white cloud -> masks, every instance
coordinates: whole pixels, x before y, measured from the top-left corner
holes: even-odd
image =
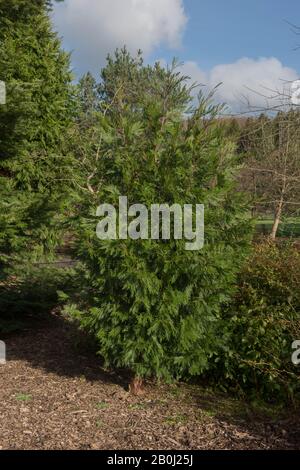
[[[233,63],[217,65],[207,72],[202,71],[196,62],[186,62],[183,66],[183,72],[190,76],[193,81],[197,81],[206,84],[208,91],[220,83],[223,83],[217,89],[215,93],[215,97],[218,102],[225,102],[233,112],[245,111],[249,103],[251,108],[263,108],[276,105],[279,101],[274,98],[279,94],[287,94],[290,88],[290,83],[298,78],[298,73],[293,69],[285,66],[277,59],[273,57],[269,58],[260,58],[256,60],[248,58],[242,58]]]
[[[113,51],[117,47],[121,47],[125,44],[132,53],[141,48],[145,55],[149,54],[154,48],[162,44],[175,49],[181,45],[181,39],[187,20],[182,0],[66,0],[60,4],[56,4],[53,16],[55,25],[62,36],[66,45],[73,50],[73,62],[76,68],[85,71],[89,69],[97,72],[103,64],[108,53]]]
[[[107,54],[126,44],[131,53],[135,53],[138,49],[142,49],[146,57],[157,47],[162,45],[172,48],[178,48],[181,44],[181,40],[187,21],[183,0],[67,0],[55,5],[53,16],[55,24],[59,32],[64,38],[64,43],[67,48],[73,50],[73,62],[76,72],[82,73],[88,70],[97,73],[104,64]],[[280,92],[287,88],[286,82],[290,82],[299,78],[296,71],[283,65],[276,57],[258,59],[242,58],[233,63],[217,65],[208,71],[202,70],[198,63],[191,61],[184,62],[183,72],[199,83],[208,85],[206,89],[210,90],[222,81],[222,85],[216,90],[215,96],[218,102],[226,102],[233,112],[244,110],[247,98],[253,107],[264,107],[268,105],[266,97],[276,94],[276,89]]]
[[[201,70],[197,63],[193,61],[186,61],[182,66],[182,72],[186,75],[190,77],[193,82],[195,82],[200,85],[208,85],[208,81],[209,81],[207,73]]]

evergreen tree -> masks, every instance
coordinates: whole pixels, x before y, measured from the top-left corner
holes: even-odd
[[[99,95],[96,81],[92,74],[89,72],[83,76],[79,82],[78,87],[79,109],[79,113],[83,114],[87,118],[91,117],[99,107]]]
[[[143,65],[140,57],[132,58],[123,50],[110,59],[102,74],[100,112],[97,124],[98,132],[97,151],[77,154],[75,159],[81,170],[81,203],[76,206],[77,256],[82,260],[81,287],[68,309],[97,338],[100,352],[108,366],[129,367],[136,376],[135,386],[142,377],[153,375],[165,379],[198,374],[205,370],[220,338],[215,335],[221,307],[231,296],[235,280],[248,247],[250,227],[241,196],[237,193],[233,182],[236,159],[232,145],[224,138],[222,128],[216,124],[216,116],[219,110],[200,97],[198,105],[191,111],[191,97],[186,78],[178,73],[175,67],[166,70],[157,64],[153,67]],[[99,240],[96,236],[96,207],[101,203],[110,203],[117,207],[120,195],[128,196],[128,204],[141,203],[150,208],[150,204],[205,204],[205,247],[201,250],[188,252],[185,248],[185,240],[131,240]]]
[[[66,160],[61,153],[62,139],[71,120],[72,100],[71,74],[69,67],[69,56],[61,50],[61,42],[52,30],[49,14],[50,2],[45,0],[10,0],[0,0],[0,79],[5,81],[7,89],[7,104],[0,107],[0,253],[1,261],[14,258],[17,253],[26,251],[27,255],[32,252],[36,241],[52,242],[55,231],[49,231],[51,219],[64,198],[63,182],[66,178]]]
[[[106,67],[102,70],[101,75],[102,80],[98,87],[102,106],[105,113],[108,106],[110,115],[114,112],[117,114],[124,112],[125,108],[136,115],[143,112],[149,101],[153,102],[154,96],[159,101],[165,113],[174,109],[186,109],[187,104],[191,103],[191,98],[190,93],[194,86],[188,87],[184,80],[188,78],[176,70],[178,63],[174,60],[171,67],[166,69],[162,67],[158,62],[153,66],[145,66],[143,61],[142,52],[138,50],[137,57],[132,57],[125,47],[123,49],[115,51],[115,56],[108,55]]]

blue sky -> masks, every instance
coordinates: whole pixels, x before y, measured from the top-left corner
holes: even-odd
[[[300,51],[293,50],[300,42],[300,36],[296,36],[287,22],[300,24],[300,0],[183,0],[188,19],[188,23],[183,38],[183,46],[181,50],[175,52],[184,60],[192,60],[198,62],[206,71],[217,64],[234,62],[242,57],[256,58],[261,57],[277,57],[283,64],[300,70]],[[174,52],[162,47],[152,55],[160,55],[170,59]]]
[[[106,55],[117,47],[126,44],[132,53],[139,48],[144,49],[146,61],[151,62],[158,60],[169,63],[174,55],[185,63],[183,71],[196,80],[211,88],[222,80],[223,84],[218,93],[219,99],[226,101],[233,109],[240,105],[240,96],[248,95],[253,88],[257,93],[252,94],[253,105],[263,105],[266,95],[271,96],[272,90],[277,91],[284,85],[300,77],[300,50],[295,49],[300,40],[287,22],[300,25],[300,0],[294,0],[66,0],[61,4],[56,4],[54,12],[54,23],[64,41],[65,48],[73,51],[73,68],[78,76],[90,69],[96,75],[105,62]],[[259,93],[265,96],[259,98]]]

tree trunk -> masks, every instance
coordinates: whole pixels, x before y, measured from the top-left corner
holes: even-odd
[[[276,237],[280,221],[283,205],[283,198],[281,198],[278,205],[276,210],[275,215],[274,221],[272,229],[270,236],[271,239],[275,241]]]
[[[129,386],[129,390],[131,394],[136,395],[141,395],[144,393],[143,386],[143,379],[139,377],[134,377]]]

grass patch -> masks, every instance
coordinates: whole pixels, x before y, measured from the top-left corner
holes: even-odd
[[[16,399],[19,401],[24,402],[28,402],[32,400],[32,396],[30,394],[20,393],[16,395]]]
[[[277,236],[282,237],[296,237],[294,238],[300,237],[300,217],[292,217],[283,219],[279,225],[278,229]],[[258,233],[266,234],[270,234],[273,224],[273,219],[261,219],[256,222],[256,229]]]
[[[102,402],[98,402],[96,405],[96,408],[102,410],[107,409],[109,405],[105,402],[101,401]]]
[[[147,408],[147,405],[144,403],[134,403],[136,404],[131,404],[129,405],[129,409],[135,410],[139,410]]]
[[[181,414],[177,414],[175,415],[168,416],[164,419],[164,423],[168,424],[169,425],[182,425],[186,424],[188,420],[188,416]]]

